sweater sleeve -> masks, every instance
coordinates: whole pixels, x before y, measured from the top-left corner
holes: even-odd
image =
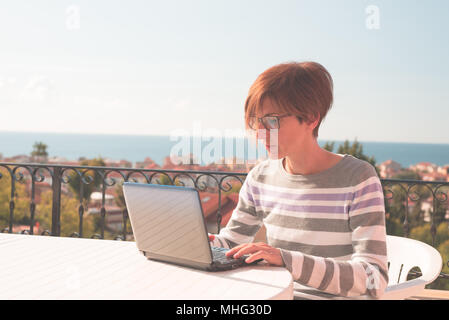
[[[373,166],[365,165],[362,173],[359,172],[356,178],[359,182],[353,186],[352,197],[349,208],[349,227],[351,231],[353,253],[350,260],[346,261],[315,256],[295,251],[281,249],[281,255],[287,268],[298,283],[331,294],[346,297],[352,297],[364,295],[377,299],[381,297],[388,284],[388,277],[384,198],[380,181]]]
[[[237,205],[232,214],[231,218],[225,228],[221,229],[219,234],[215,236],[212,246],[231,248],[240,244],[253,242],[255,236],[263,223],[262,214],[258,214],[251,191],[251,175],[252,171],[250,171],[243,183],[239,193],[239,199]]]

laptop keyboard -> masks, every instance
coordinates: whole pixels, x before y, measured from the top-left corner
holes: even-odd
[[[213,261],[217,261],[223,264],[233,262],[235,262],[242,259],[238,259],[228,258],[225,254],[229,249],[218,247],[211,247],[212,254],[213,258]]]

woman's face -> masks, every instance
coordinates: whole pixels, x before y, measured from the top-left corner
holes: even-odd
[[[293,153],[301,152],[301,149],[305,146],[309,145],[308,140],[314,139],[313,138],[312,132],[318,121],[315,121],[311,124],[307,124],[304,120],[301,124],[295,115],[279,118],[279,130],[266,130],[262,123],[258,122],[258,126],[257,135],[259,139],[263,139],[268,153],[269,157],[273,159],[280,159]],[[267,115],[275,115],[282,116],[287,113],[278,111],[278,109],[271,99],[267,98],[263,101],[260,112],[257,116],[260,118]]]

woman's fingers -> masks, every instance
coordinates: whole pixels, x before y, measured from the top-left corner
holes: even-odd
[[[251,255],[247,258],[245,260],[246,263],[251,263],[256,260],[261,259],[263,259],[270,263],[271,262],[269,258],[269,256],[267,252],[263,250],[259,250]]]
[[[272,247],[264,243],[248,243],[237,246],[226,252],[226,256],[230,257],[232,256],[235,260],[246,254],[251,255],[245,259],[245,262],[250,263],[260,259],[264,260],[271,264],[281,266],[283,265],[282,256],[281,258],[280,250]]]
[[[243,248],[248,246],[253,244],[251,243],[246,243],[244,244],[243,244],[236,246],[232,248],[228,251],[226,252],[226,256],[229,257],[233,256],[234,254]]]
[[[266,249],[268,248],[263,248],[261,245],[252,243],[251,244],[247,244],[244,246],[238,249],[236,253],[232,256],[236,259],[240,258],[242,255],[249,254],[253,253],[257,251]]]
[[[280,252],[280,250],[275,248],[271,248],[270,250],[261,250],[251,255],[246,259],[245,260],[246,263],[251,263],[259,259],[262,259],[272,265],[283,266],[283,261]]]

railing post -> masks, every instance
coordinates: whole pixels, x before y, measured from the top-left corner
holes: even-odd
[[[10,212],[9,219],[9,233],[12,233],[13,231],[13,220],[15,204],[14,200],[15,194],[15,185],[16,177],[14,173],[12,172],[10,172],[11,178],[11,193],[9,207],[9,214]]]
[[[218,202],[217,219],[217,234],[221,233],[220,232],[222,218],[221,209],[221,187],[219,184],[218,191]]]
[[[102,178],[102,196],[100,213],[101,215],[101,239],[104,239],[105,225],[105,218],[106,214],[105,203],[106,183],[106,179],[104,170],[101,170],[101,174],[100,175]]]
[[[60,236],[60,221],[61,199],[61,167],[54,167],[52,182],[53,199],[52,202],[52,217],[51,236]]]
[[[122,212],[123,218],[123,240],[126,241],[127,237],[127,226],[128,212],[126,207],[125,207]]]

